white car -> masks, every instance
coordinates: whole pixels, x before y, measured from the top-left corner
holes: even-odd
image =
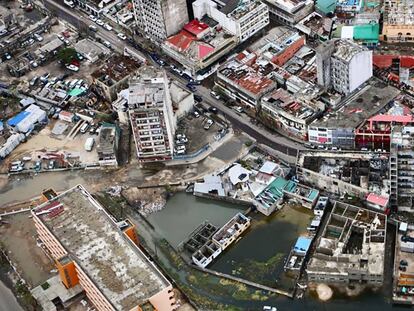
[[[106,47],[111,48],[111,43],[108,41],[104,41],[103,43]]]
[[[120,39],[125,40],[127,39],[126,35],[122,33],[118,33],[117,35]]]
[[[72,64],[68,65],[67,64],[66,68],[72,71],[77,72],[79,71],[79,67],[76,66]]]
[[[98,26],[103,26],[105,24],[102,20],[98,19],[94,22],[96,22],[96,24],[100,25]]]
[[[35,32],[34,36],[36,40],[40,42],[43,41],[43,37],[40,35],[36,33]]]
[[[105,23],[103,26],[106,30],[111,31],[113,29],[109,24]]]
[[[63,35],[59,34],[56,36],[62,41],[66,40],[65,39]]]
[[[98,21],[97,20],[97,17],[91,14],[90,16],[89,14],[89,19],[94,22]]]
[[[214,122],[213,120],[209,119],[208,119],[204,126],[204,129],[207,130],[211,127]]]

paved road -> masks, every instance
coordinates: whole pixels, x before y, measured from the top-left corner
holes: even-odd
[[[272,148],[291,156],[296,156],[298,149],[305,149],[302,145],[276,133],[270,132],[259,126],[252,124],[235,111],[225,105],[221,102],[214,99],[210,96],[210,90],[202,86],[198,86],[195,94],[202,96],[204,101],[208,104],[216,108],[225,115],[228,120],[232,123],[234,127],[238,128],[245,132],[254,138],[260,143],[267,145]],[[85,27],[85,25],[96,24],[89,20],[88,15],[78,10],[73,10],[62,4],[51,0],[44,0],[47,7],[56,13],[56,15],[70,23],[77,28]],[[122,53],[126,45],[133,51],[146,58],[152,63],[156,65],[148,56],[135,49],[122,40],[118,38],[116,34],[112,31],[108,31],[101,27],[97,26],[99,30],[96,35],[104,40],[109,41],[114,49]],[[168,71],[168,76],[181,82],[184,87],[187,82],[183,78]]]
[[[108,31],[102,27],[90,20],[87,14],[79,10],[71,9],[63,4],[59,2],[52,0],[44,0],[45,5],[48,9],[52,11],[60,18],[64,19],[78,29],[82,28],[86,28],[91,24],[97,27],[96,37],[100,38],[111,43],[112,49],[122,54],[125,46],[126,46],[141,56],[146,58],[141,52],[131,47],[126,41],[119,39],[114,31]]]

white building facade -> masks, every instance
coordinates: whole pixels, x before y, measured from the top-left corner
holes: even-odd
[[[267,5],[257,0],[244,0],[234,5],[230,4],[222,5],[223,2],[215,0],[196,0],[193,4],[194,17],[200,20],[206,15],[218,22],[225,30],[238,37],[239,41],[245,41],[269,24],[269,11]]]
[[[180,31],[180,30],[188,21],[188,16],[186,0],[133,0],[134,12],[138,28],[142,31],[145,36],[155,42],[160,42],[164,40],[168,37]]]
[[[317,50],[317,70],[318,84],[327,88],[331,87],[336,91],[344,95],[347,95],[351,93],[370,78],[373,76],[372,65],[372,52],[366,48],[359,45],[350,40],[340,40],[332,40],[321,45]]]

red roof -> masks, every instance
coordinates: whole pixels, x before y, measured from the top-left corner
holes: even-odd
[[[204,44],[199,44],[198,49],[199,58],[202,59],[214,51],[214,47]]]
[[[176,47],[179,51],[184,51],[188,49],[193,41],[197,38],[185,30],[182,30],[177,34],[167,39],[167,42],[172,45]]]
[[[413,117],[410,115],[376,115],[370,118],[369,117],[369,121],[388,122],[408,123],[413,121]]]
[[[392,61],[393,59],[398,57],[399,56],[391,55],[373,55],[373,65],[379,68],[387,68],[391,66],[392,65]]]
[[[400,66],[406,68],[410,68],[414,67],[414,57],[410,56],[401,56],[400,61]]]
[[[183,29],[196,36],[206,30],[209,26],[206,24],[201,22],[196,19],[195,19],[186,24],[183,28]]]
[[[381,196],[373,193],[369,193],[367,196],[366,201],[370,203],[372,203],[378,205],[382,207],[386,207],[388,204],[389,198],[386,196]]]

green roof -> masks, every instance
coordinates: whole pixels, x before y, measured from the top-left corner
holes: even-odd
[[[367,42],[378,42],[379,32],[379,24],[375,23],[376,24],[370,24],[358,25],[354,26],[354,40],[361,40]]]
[[[334,12],[336,8],[336,0],[317,0],[316,2],[316,6],[317,10],[318,10],[325,14],[332,12]]]
[[[283,190],[286,186],[288,183],[288,181],[283,178],[279,176],[268,186],[267,190],[271,191],[273,195],[281,197],[283,194]]]
[[[77,88],[76,88],[72,89],[72,90],[68,92],[68,95],[73,96],[78,96],[85,92],[85,90]]]

